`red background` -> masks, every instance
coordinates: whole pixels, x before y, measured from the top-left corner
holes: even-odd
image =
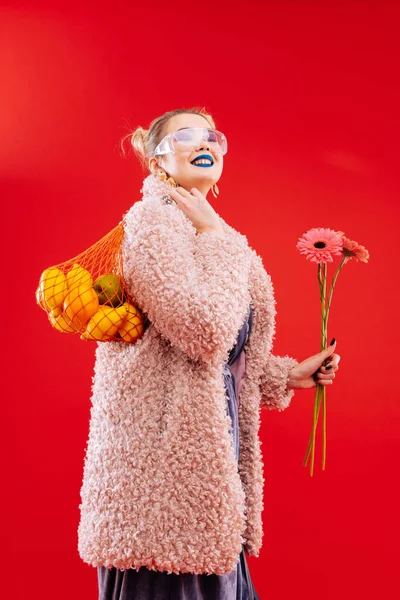
[[[138,197],[143,174],[136,158],[122,159],[117,147],[121,136],[139,124],[146,128],[153,118],[172,108],[206,105],[230,142],[218,199],[208,199],[229,224],[247,235],[250,245],[261,254],[274,282],[278,312],[274,353],[304,359],[320,350],[320,310],[316,268],[295,250],[296,239],[313,226],[341,230],[370,250],[370,263],[349,262],[338,277],[329,324],[329,340],[335,335],[341,368],[328,392],[327,471],[321,471],[321,433],[319,429],[314,477],[302,466],[312,422],[314,390],[298,390],[287,412],[263,412],[261,434],[265,468],[264,542],[259,558],[248,558],[255,586],[261,598],[392,598],[398,596],[399,482],[398,305],[399,149],[399,3],[393,2],[153,2],[115,2],[102,9],[96,4],[23,2],[1,8],[0,180],[5,219],[3,230],[4,255],[2,300],[7,322],[4,371],[3,472],[3,595],[15,599],[97,599],[97,571],[80,560],[77,551],[78,506],[89,420],[91,382],[95,345],[54,331],[35,302],[34,292],[42,269],[76,255],[110,230]]]

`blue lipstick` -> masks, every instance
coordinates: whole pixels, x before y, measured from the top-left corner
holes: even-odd
[[[212,167],[214,163],[214,160],[212,156],[208,154],[201,154],[191,161],[191,164],[193,164],[193,166],[202,167],[207,167],[205,168]],[[204,159],[202,158],[211,160],[211,164],[194,164],[194,160],[195,161],[199,159]]]

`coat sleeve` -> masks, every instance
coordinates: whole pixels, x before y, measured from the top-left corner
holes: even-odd
[[[261,405],[271,410],[276,409],[282,411],[288,407],[295,392],[293,388],[287,388],[287,383],[289,370],[298,363],[297,359],[287,356],[282,357],[270,354],[265,363],[260,382],[260,387],[262,395],[261,400]]]
[[[261,394],[260,405],[269,409],[277,409],[281,411],[288,407],[295,392],[293,388],[287,389],[288,374],[291,368],[298,364],[298,360],[287,355],[283,357],[272,354],[273,344],[276,331],[276,301],[273,282],[271,276],[265,269],[261,256],[254,252],[253,257],[253,267],[250,275],[253,291],[259,298],[259,302],[263,308],[258,318],[258,326],[265,330],[265,334],[269,341],[268,346],[262,359],[262,365],[260,381],[260,388]]]
[[[156,328],[171,344],[186,353],[190,358],[210,361],[221,359],[233,344],[244,317],[241,313],[248,288],[247,283],[251,260],[250,252],[246,252],[247,238],[243,235],[222,237],[211,231],[196,235],[195,227],[188,227],[187,218],[179,208],[171,204],[162,204],[159,199],[154,199],[136,202],[125,217],[125,226],[122,248],[124,275],[128,290],[135,304],[145,313]]]

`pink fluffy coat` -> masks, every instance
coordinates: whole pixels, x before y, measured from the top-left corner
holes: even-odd
[[[288,371],[299,361],[288,356],[280,357],[272,354],[276,313],[273,284],[258,254],[249,245],[246,237],[230,226],[219,216],[226,237],[222,238],[211,231],[198,235],[192,223],[175,204],[166,204],[163,199],[171,187],[150,174],[143,182],[142,198],[133,205],[124,217],[123,257],[125,278],[135,303],[150,320],[150,325],[135,345],[117,341],[97,343],[92,390],[89,435],[85,456],[78,533],[78,549],[81,559],[90,565],[138,569],[142,566],[159,571],[225,574],[235,569],[243,545],[248,555],[258,556],[262,544],[263,468],[259,429],[261,408],[284,410],[289,404],[295,390],[287,388]],[[253,331],[245,347],[245,370],[240,389],[239,418],[240,458],[237,466],[226,405],[223,368],[247,313],[249,302],[253,309]]]

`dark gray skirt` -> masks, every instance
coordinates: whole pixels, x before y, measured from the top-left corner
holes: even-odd
[[[115,568],[98,567],[99,600],[252,600],[260,600],[260,599],[252,584],[244,551],[241,551],[237,568],[232,573],[221,575],[212,574],[170,573],[163,571],[152,571],[143,566],[139,570],[129,569],[122,571]]]
[[[132,569],[120,570],[114,567],[110,569],[103,566],[97,567],[99,591],[98,600],[260,600],[251,579],[243,548],[238,558],[237,567],[230,573],[222,575],[211,574],[173,573],[151,570],[143,566],[138,570]],[[237,460],[239,455],[238,415],[237,392],[240,381],[236,381],[235,376],[230,368],[236,362],[234,370],[237,378],[241,379],[241,369],[238,369],[239,359],[243,359],[242,353],[252,328],[252,309],[250,305],[248,316],[239,331],[235,345],[231,349],[228,362],[224,368],[224,381],[227,393],[227,410],[231,417],[232,423],[231,433],[234,439]]]

